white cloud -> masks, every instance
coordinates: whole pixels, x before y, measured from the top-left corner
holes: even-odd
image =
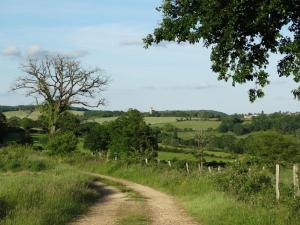
[[[79,58],[77,57],[83,57],[89,54],[90,53],[86,50],[75,50],[71,51],[63,53],[61,54],[71,57]]]
[[[41,47],[37,45],[33,45],[29,47],[27,51],[27,55],[30,57],[41,57],[47,55],[51,54],[50,53],[49,51],[41,48]]]
[[[81,50],[63,51],[52,51],[39,47],[41,46],[35,45],[33,45],[29,47],[27,51],[27,55],[30,57],[42,57],[48,55],[53,55],[60,54],[66,56],[78,58],[79,57],[83,57],[89,54],[90,53],[86,50]]]
[[[120,44],[120,46],[142,46],[143,44],[143,42],[141,41],[121,41]]]
[[[10,46],[10,47],[5,48],[3,52],[3,55],[6,56],[20,57],[21,56],[21,52],[18,47],[14,46]]]

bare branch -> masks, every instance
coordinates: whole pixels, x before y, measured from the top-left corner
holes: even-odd
[[[90,107],[98,107],[104,104],[104,100],[101,95],[110,80],[103,74],[102,70],[97,68],[88,70],[83,68],[80,62],[70,57],[59,55],[54,56],[45,56],[42,58],[28,58],[27,62],[20,67],[25,74],[25,76],[18,79],[12,90],[18,90],[22,89],[26,91],[26,95],[39,98],[50,107],[53,107],[49,111],[60,113],[67,109],[74,104]],[[96,99],[98,104],[90,104],[88,99]]]

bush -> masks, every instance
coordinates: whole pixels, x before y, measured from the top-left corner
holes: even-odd
[[[158,135],[150,126],[145,123],[143,116],[140,112],[136,110],[131,109],[125,113],[117,119],[110,123],[110,133],[112,140],[109,146],[109,156],[112,157],[117,156],[122,159],[129,160],[136,160],[147,157],[149,159],[153,158],[157,156],[158,145],[157,141],[158,139]]]
[[[80,133],[81,126],[80,125],[80,121],[79,117],[71,113],[67,112],[65,112],[59,119],[57,123],[57,129],[62,132],[72,131],[74,134],[79,135]]]
[[[20,126],[21,122],[21,119],[18,117],[14,116],[10,118],[7,120],[7,125],[10,127],[20,127],[21,125]]]
[[[63,132],[59,132],[55,134],[50,136],[49,137],[47,145],[47,149],[53,153],[61,154],[62,153],[69,153],[75,151],[76,147],[77,147],[78,139],[72,132],[67,132],[61,133]]]
[[[217,186],[223,191],[228,192],[236,197],[241,200],[247,200],[251,198],[255,195],[262,195],[265,199],[270,195],[266,194],[272,192],[273,197],[272,186],[272,181],[271,177],[266,174],[266,173],[256,166],[248,167],[250,166],[246,164],[238,163],[227,169],[222,173],[214,175],[214,180]]]
[[[296,139],[290,136],[286,136],[272,131],[265,132],[257,132],[250,135],[244,139],[243,147],[244,151],[258,157],[263,161],[267,163],[269,162],[273,163],[277,161],[299,162],[299,148],[300,150],[299,144]]]
[[[21,119],[20,124],[20,126],[26,130],[29,130],[35,127],[36,123],[35,125],[35,121],[29,118],[28,118],[24,117],[26,118]]]
[[[107,126],[102,125],[98,125],[90,128],[91,130],[87,134],[84,141],[84,147],[90,149],[94,154],[98,152],[107,152],[108,146],[110,143],[111,139],[109,131],[107,127]]]

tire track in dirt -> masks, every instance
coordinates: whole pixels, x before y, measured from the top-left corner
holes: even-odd
[[[100,192],[101,196],[102,196],[94,205],[90,207],[89,211],[85,214],[79,217],[75,222],[71,223],[71,225],[116,225],[118,220],[117,214],[120,207],[127,199],[127,195],[114,187],[108,186],[100,182],[95,182],[94,187],[96,191]]]
[[[153,225],[199,225],[194,219],[187,215],[183,209],[177,205],[176,201],[170,196],[166,194],[146,186],[142,185],[126,180],[109,176],[99,174],[95,173],[85,173],[85,174],[103,179],[109,180],[123,185],[131,189],[146,198],[146,202],[148,205],[152,222]],[[106,202],[100,203],[99,206],[94,206],[97,208],[92,208],[92,212],[99,214],[99,213],[94,211],[99,209],[102,213],[108,210],[110,217],[115,216],[115,212],[120,205],[126,198],[126,194],[119,193],[107,198]],[[104,224],[106,225],[115,224],[116,219],[115,217],[115,221],[110,221],[110,223],[76,223],[72,225],[100,225]],[[87,219],[90,215],[86,215]],[[101,215],[97,218],[101,219]]]

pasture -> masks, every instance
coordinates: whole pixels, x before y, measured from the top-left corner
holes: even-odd
[[[181,118],[179,117],[146,117],[144,118],[146,122],[146,123],[153,126],[154,127],[158,127],[162,128],[165,124],[170,124],[177,128],[181,130],[187,129],[198,130],[205,130],[210,128],[214,129],[218,127],[220,123],[220,121],[210,120],[200,120],[196,119],[189,121],[177,121]],[[96,122],[101,124],[102,123],[115,120],[118,117],[94,117],[89,119],[89,121],[91,121]],[[193,131],[188,132],[188,131],[183,132],[183,131],[179,134],[187,138],[193,135]]]
[[[36,111],[25,110],[22,110],[18,111],[10,111],[2,113],[8,118],[8,119],[12,117],[17,117],[22,119],[23,118],[31,118],[29,119],[37,120],[40,115],[40,113],[39,112],[35,110]]]

